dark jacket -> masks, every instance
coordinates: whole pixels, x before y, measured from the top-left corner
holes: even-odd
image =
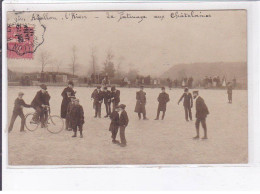
[[[96,89],[95,89],[92,94],[91,97],[92,98],[94,99],[94,103],[100,103],[100,100],[102,104],[103,98],[103,92],[101,91],[97,92],[99,91]]]
[[[74,127],[76,126],[83,125],[84,123],[84,114],[83,107],[80,105],[73,105],[71,110],[70,113],[70,122],[73,128],[74,125]]]
[[[188,93],[183,93],[183,94],[179,100],[178,103],[180,103],[184,97],[183,105],[185,106],[192,107],[193,105],[193,99],[191,93],[186,94]]]
[[[67,109],[66,118],[70,118],[70,114],[72,109],[74,105],[74,104],[71,103],[73,102],[69,102]]]
[[[136,98],[137,102],[136,100],[135,112],[140,113],[144,113],[146,112],[145,108],[146,100],[146,93],[142,91],[138,91],[136,94]]]
[[[31,106],[34,107],[38,107],[42,105],[48,105],[49,107],[50,94],[49,96],[48,92],[44,93],[43,94],[41,90],[39,91],[38,91],[33,100],[31,103]]]
[[[120,90],[116,90],[112,92],[111,93],[112,102],[114,102],[118,104],[120,101]]]
[[[167,93],[160,93],[157,99],[159,103],[158,108],[160,111],[166,111],[166,104],[170,101],[169,96]]]
[[[103,91],[103,95],[104,101],[105,104],[110,103],[111,103],[111,96],[112,96],[111,92],[107,90],[108,91]]]
[[[110,115],[109,118],[110,116],[111,121],[109,129],[109,131],[113,131],[114,129],[119,127],[119,113],[117,111],[113,111]]]
[[[230,85],[228,86],[227,87],[227,92],[228,94],[232,94],[233,87]]]
[[[70,96],[75,96],[75,93],[73,89],[69,87],[66,87],[63,91],[61,95],[62,95],[63,99],[61,105],[61,116],[62,118],[66,118],[68,104],[72,101],[71,100],[68,95],[69,92],[70,94]]]
[[[199,95],[196,100],[196,118],[201,119],[205,119],[209,113],[208,109],[203,99],[203,97],[202,99]]]
[[[15,102],[14,103],[14,107],[13,112],[22,112],[23,108],[24,107],[28,107],[26,108],[32,107],[30,105],[26,104],[24,100],[22,99],[16,98]]]
[[[125,126],[126,127],[127,126],[129,121],[127,113],[125,110],[123,110],[120,115],[119,120],[119,126]]]

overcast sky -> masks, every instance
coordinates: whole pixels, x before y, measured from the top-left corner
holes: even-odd
[[[101,69],[103,65],[107,51],[111,50],[115,56],[114,61],[116,65],[122,60],[121,70],[127,71],[131,68],[135,68],[142,74],[146,75],[150,74],[156,76],[161,74],[172,66],[177,64],[207,62],[205,63],[218,62],[247,62],[246,11],[207,11],[203,12],[197,11],[193,13],[190,11],[156,11],[134,11],[121,13],[117,12],[109,12],[110,17],[112,15],[116,18],[108,19],[108,12],[49,12],[46,16],[46,12],[39,12],[40,16],[45,18],[39,22],[37,19],[37,13],[33,12],[20,14],[9,13],[8,18],[8,23],[12,23],[19,17],[23,19],[17,23],[25,23],[35,25],[36,35],[40,42],[43,29],[40,25],[40,23],[46,26],[46,31],[44,35],[44,42],[37,50],[34,54],[34,58],[30,60],[20,59],[8,59],[8,69],[26,72],[41,70],[39,56],[41,52],[48,51],[53,59],[51,64],[46,66],[46,70],[57,70],[57,63],[61,63],[60,71],[70,71],[71,58],[72,54],[72,46],[76,47],[77,62],[79,65],[76,71],[77,74],[84,75],[88,70],[90,66],[91,56],[91,49],[95,48],[96,52],[97,62]],[[186,15],[196,14],[203,16],[210,15],[210,17],[175,17]],[[124,19],[119,20],[120,16],[127,16],[128,13],[128,17],[147,17],[142,20],[141,18]],[[155,19],[154,16],[164,16],[164,19]],[[75,19],[74,15],[77,14],[78,19]]]

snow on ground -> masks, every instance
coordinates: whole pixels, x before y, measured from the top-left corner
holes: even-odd
[[[121,92],[121,103],[126,104],[126,110],[130,120],[129,125],[126,129],[126,138],[128,143],[127,147],[123,148],[111,143],[111,135],[108,129],[111,120],[105,118],[99,119],[93,118],[94,112],[90,98],[93,88],[76,87],[77,95],[85,111],[84,138],[72,138],[72,133],[64,130],[59,134],[51,134],[45,129],[38,128],[34,133],[27,130],[24,134],[19,132],[20,118],[16,120],[13,131],[8,135],[9,153],[9,165],[86,165],[121,164],[187,164],[220,163],[246,163],[248,151],[247,92],[246,90],[237,90],[233,91],[233,104],[227,104],[227,94],[225,90],[207,90],[201,89],[200,94],[204,99],[209,109],[210,113],[207,119],[208,133],[209,140],[193,140],[192,137],[195,136],[195,119],[191,122],[186,122],[184,118],[184,110],[181,103],[178,107],[177,103],[183,91],[182,89],[167,90],[170,96],[170,101],[168,104],[165,120],[155,121],[156,113],[158,104],[156,99],[161,89],[145,89],[147,96],[147,115],[150,120],[146,121],[141,120],[139,121],[136,113],[134,113],[136,89],[120,88]],[[27,103],[30,103],[38,89],[37,87],[8,87],[8,119],[10,120],[14,101],[19,91],[23,91],[25,94],[24,98]],[[60,114],[61,97],[62,87],[49,87],[48,90],[51,96],[51,106],[52,114]],[[105,116],[105,107],[103,103],[102,108],[102,116]],[[25,108],[23,112],[28,113],[34,110]],[[193,107],[192,112],[194,117],[195,110]],[[201,137],[203,131],[201,128]]]

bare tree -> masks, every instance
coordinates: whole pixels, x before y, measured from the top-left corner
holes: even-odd
[[[76,52],[77,50],[75,44],[72,48],[72,67],[73,77],[74,77],[76,65],[76,61],[77,59]]]
[[[39,57],[41,64],[41,72],[44,72],[44,68],[47,67],[45,66],[51,63],[51,60],[50,53],[46,51],[42,51],[40,54],[40,57]]]

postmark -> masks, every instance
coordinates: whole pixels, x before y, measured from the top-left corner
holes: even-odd
[[[34,27],[23,24],[18,24],[14,25],[8,25],[7,30],[7,54],[8,58],[16,58],[33,59],[34,43]]]

